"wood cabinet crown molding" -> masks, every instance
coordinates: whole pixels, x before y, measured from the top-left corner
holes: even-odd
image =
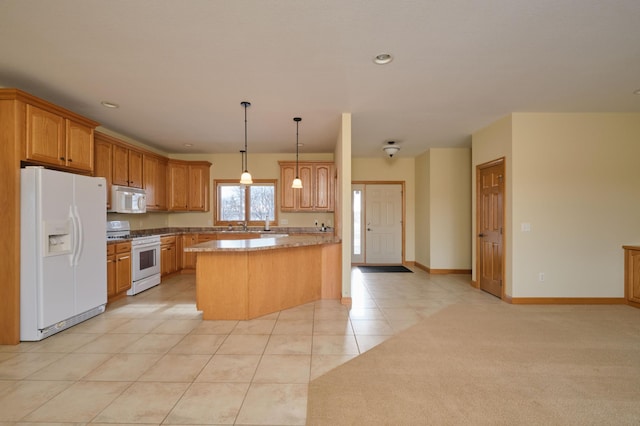
[[[100,125],[100,123],[83,116],[60,106],[54,104],[23,91],[19,89],[11,88],[0,88],[0,100],[17,100],[51,112],[74,121],[94,128]]]

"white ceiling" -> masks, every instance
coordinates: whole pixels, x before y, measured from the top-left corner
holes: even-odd
[[[640,97],[632,93],[640,88],[640,0],[241,0],[0,0],[0,86],[19,88],[103,123],[104,127],[168,152],[218,153],[240,151],[244,142],[244,113],[240,101],[252,102],[247,112],[249,152],[295,152],[295,116],[301,116],[300,131],[301,152],[333,152],[343,111],[352,113],[353,157],[382,156],[381,146],[393,139],[402,147],[398,156],[415,156],[433,147],[469,147],[471,133],[512,112],[640,112]],[[378,53],[392,53],[394,61],[381,67],[371,60]],[[99,104],[102,99],[120,104],[120,109],[106,109]]]

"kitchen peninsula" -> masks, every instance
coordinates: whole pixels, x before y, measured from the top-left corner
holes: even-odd
[[[234,240],[214,240],[183,248],[187,252],[196,253],[196,307],[203,312],[203,320],[246,320],[321,299],[339,299],[341,295],[341,243],[339,238],[332,235],[306,235]]]

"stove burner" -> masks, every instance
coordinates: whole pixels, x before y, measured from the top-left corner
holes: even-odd
[[[108,221],[106,227],[106,236],[107,240],[122,240],[131,238],[130,229],[130,225],[128,221]]]
[[[127,234],[125,235],[107,235],[107,240],[121,240],[130,239],[131,237],[131,235]]]

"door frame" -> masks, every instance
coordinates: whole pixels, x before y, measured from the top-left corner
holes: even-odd
[[[402,195],[401,204],[402,214],[401,218],[402,222],[401,227],[401,261],[404,266],[405,264],[406,226],[406,191],[405,187],[406,185],[405,181],[381,181],[360,180],[351,182],[351,191],[353,191],[353,185],[364,185],[364,194],[365,192],[364,201],[366,207],[366,185],[385,185],[389,184],[401,186]],[[366,247],[366,233],[363,233],[363,247]],[[365,263],[352,263],[352,265],[362,265],[366,264],[366,251],[364,256]],[[351,213],[349,220],[353,223],[353,210]],[[362,210],[366,212],[366,208]]]
[[[481,190],[481,171],[486,168],[492,167],[498,165],[502,165],[503,169],[504,183],[501,194],[502,198],[502,229],[501,240],[502,250],[501,275],[503,279],[503,284],[501,287],[501,294],[500,299],[505,301],[505,295],[506,283],[504,282],[505,276],[506,254],[506,234],[508,231],[505,226],[506,218],[506,186],[507,182],[506,175],[506,157],[502,157],[477,165],[476,166],[476,215],[475,219],[476,223],[475,231],[476,257],[476,279],[474,283],[475,288],[480,288],[481,269],[481,238],[479,235],[479,230],[481,226],[481,205],[482,201],[480,196]]]

